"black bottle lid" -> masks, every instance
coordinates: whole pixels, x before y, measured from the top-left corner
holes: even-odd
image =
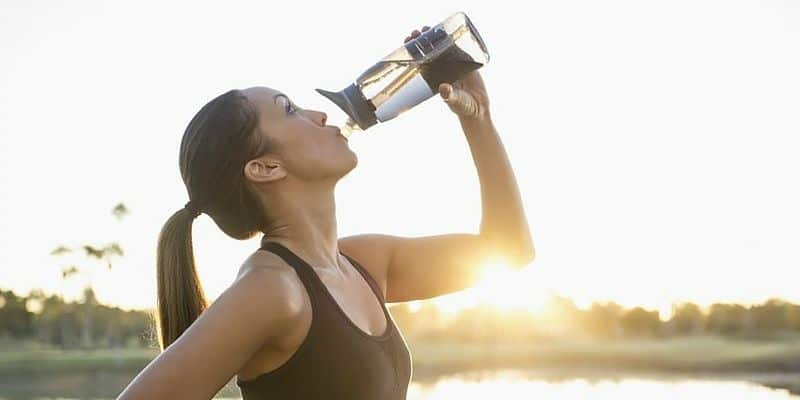
[[[371,101],[367,100],[361,91],[354,83],[339,92],[332,92],[320,89],[315,90],[333,102],[346,113],[363,131],[378,122],[375,113],[376,108]]]

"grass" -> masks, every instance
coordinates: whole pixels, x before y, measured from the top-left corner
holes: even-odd
[[[657,371],[706,372],[800,372],[800,338],[767,341],[759,340],[734,340],[713,336],[703,336],[656,340],[632,340],[610,341],[564,340],[551,343],[498,343],[482,344],[408,340],[414,362],[415,374],[430,371],[455,371],[474,368],[513,367],[607,367],[644,369]],[[159,354],[159,349],[128,349],[65,350],[14,350],[0,351],[0,374],[56,372],[66,370],[94,370],[110,368],[120,370],[140,370]]]
[[[64,350],[36,350],[6,351],[0,352],[0,374],[25,373],[38,373],[57,372],[65,370],[75,371],[80,370],[94,370],[108,368],[123,370],[137,370],[142,368],[160,353],[158,349],[131,348],[133,349]]]

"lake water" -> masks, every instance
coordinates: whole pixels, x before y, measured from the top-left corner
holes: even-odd
[[[507,400],[537,399],[560,400],[618,400],[622,399],[675,400],[739,399],[756,400],[800,399],[799,395],[792,395],[788,390],[771,388],[737,378],[699,378],[688,375],[644,375],[632,376],[627,372],[623,377],[606,371],[599,375],[595,372],[578,377],[566,376],[563,371],[557,373],[528,370],[500,370],[489,372],[475,372],[433,377],[423,381],[416,380],[410,385],[407,400],[484,400],[488,398]],[[30,400],[113,399],[133,377],[128,375],[116,376],[103,373],[69,377],[62,374],[57,377],[36,378],[23,383],[18,377],[13,380],[0,376],[0,400]],[[238,390],[231,381],[215,399],[226,400],[239,399]],[[800,383],[796,375],[789,375],[775,381],[788,380]]]
[[[431,383],[414,383],[409,387],[408,400],[440,400],[445,399],[474,400],[490,398],[508,400],[537,399],[560,400],[616,400],[625,399],[672,400],[745,399],[749,400],[800,399],[799,395],[792,395],[788,390],[771,388],[742,380],[718,379],[700,379],[683,376],[675,376],[611,377],[571,378],[558,375],[552,378],[538,371],[527,371],[511,370],[485,373],[462,374],[442,377]]]

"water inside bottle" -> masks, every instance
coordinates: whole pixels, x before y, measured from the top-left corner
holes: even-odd
[[[348,138],[353,132],[365,130],[379,122],[386,122],[437,94],[439,86],[443,83],[455,83],[471,72],[482,67],[489,59],[485,46],[469,20],[463,13],[457,13],[444,22],[423,33],[414,40],[409,41],[366,70],[350,85],[338,92],[317,89],[318,92],[333,102],[351,118],[339,129]]]
[[[467,54],[454,45],[433,58],[421,61],[415,60],[395,60],[381,61],[377,63],[358,78],[357,83],[363,94],[374,106],[377,119],[382,122],[395,117],[437,93],[440,84],[446,82],[451,83],[459,79],[468,73],[481,67],[482,63],[476,62]],[[351,118],[342,128],[342,134],[348,136],[354,132],[361,129]]]

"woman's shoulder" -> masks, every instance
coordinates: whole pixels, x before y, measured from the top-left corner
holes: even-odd
[[[297,315],[302,314],[307,302],[304,288],[302,282],[294,269],[274,253],[263,251],[256,251],[243,262],[232,286],[240,285],[253,288],[253,296],[258,296],[252,300],[258,302],[264,301],[269,303],[270,308],[281,307],[286,308],[285,313]]]
[[[284,259],[274,252],[257,249],[248,256],[242,263],[236,278],[237,280],[246,275],[260,272],[280,276],[284,278],[296,278],[296,283],[300,283],[299,279],[296,272],[293,267],[288,264]]]

